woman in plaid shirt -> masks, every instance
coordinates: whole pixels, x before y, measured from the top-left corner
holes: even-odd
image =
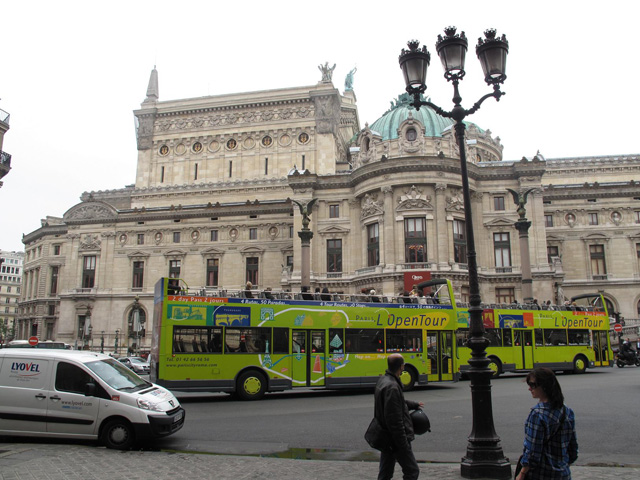
[[[571,480],[571,474],[569,465],[578,458],[578,446],[576,437],[574,412],[568,407],[564,405],[564,397],[559,383],[553,371],[547,368],[537,368],[530,372],[526,378],[532,397],[538,399],[539,403],[532,408],[525,424],[524,450],[521,459],[522,469],[515,480],[536,479],[544,480],[551,479]]]

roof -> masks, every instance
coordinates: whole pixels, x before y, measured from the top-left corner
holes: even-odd
[[[391,101],[391,108],[370,126],[370,130],[380,134],[383,140],[398,139],[398,128],[410,115],[425,127],[425,137],[441,137],[443,131],[450,127],[455,123],[452,119],[443,117],[438,114],[430,106],[423,106],[417,111],[410,103],[414,99],[407,93],[402,93],[395,101]],[[470,122],[464,122],[469,126]]]

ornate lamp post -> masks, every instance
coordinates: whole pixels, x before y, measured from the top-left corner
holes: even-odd
[[[139,342],[140,336],[140,309],[139,296],[134,297],[134,303],[132,309],[132,321],[133,325],[132,326],[135,333],[136,342],[135,345],[135,354],[139,356],[140,350]]]
[[[466,233],[470,300],[470,334],[467,344],[471,348],[470,371],[473,416],[471,433],[468,439],[467,452],[461,463],[461,475],[465,478],[482,478],[505,479],[511,477],[511,466],[503,453],[499,438],[495,431],[492,412],[489,360],[486,356],[487,339],[483,336],[484,332],[477,266],[465,145],[465,128],[464,119],[477,111],[486,99],[493,97],[498,101],[504,93],[499,88],[506,78],[505,70],[508,47],[507,37],[496,38],[496,31],[492,29],[485,31],[485,39],[479,39],[476,51],[484,72],[486,84],[493,86],[493,92],[485,95],[468,110],[462,107],[458,86],[465,74],[464,65],[468,42],[464,33],[456,34],[456,27],[447,27],[444,38],[439,34],[436,48],[445,71],[444,77],[454,86],[453,109],[447,112],[431,102],[421,100],[420,96],[426,89],[426,75],[431,57],[425,45],[420,50],[418,41],[409,41],[409,50],[403,49],[399,58],[406,84],[406,91],[415,98],[412,104],[417,110],[423,105],[429,106],[440,115],[454,120],[455,136],[459,147]]]
[[[100,352],[103,353],[104,353],[104,337],[105,331],[101,331],[101,346],[100,344],[101,349]]]
[[[116,328],[115,333],[114,351],[114,355],[118,356],[118,343],[120,330]]]

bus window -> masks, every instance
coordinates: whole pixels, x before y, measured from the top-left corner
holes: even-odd
[[[512,345],[512,333],[511,329],[504,329],[503,328],[502,333],[503,346],[507,347],[511,347]]]
[[[206,327],[174,327],[173,344],[173,353],[209,353],[210,349],[212,330],[216,332],[219,337],[217,342],[220,342],[221,330],[220,328],[213,329]]]
[[[522,344],[522,337],[523,331],[521,330],[514,330],[513,333],[514,340],[513,345],[516,346],[521,346]]]
[[[324,345],[324,331],[313,331],[311,335],[312,335],[311,342],[311,348],[313,353],[322,352],[325,350]]]
[[[486,329],[485,336],[489,341],[489,347],[501,347],[502,345],[501,333],[499,329]]]
[[[589,330],[568,330],[568,337],[569,345],[589,345]]]
[[[267,342],[270,337],[270,328],[227,328],[225,334],[226,353],[266,353]]]
[[[344,333],[343,329],[329,329],[329,354],[337,353],[343,353],[344,345]]]
[[[345,353],[375,353],[384,351],[384,335],[383,330],[369,329],[348,329],[346,332],[346,338]]]
[[[535,345],[538,346],[544,346],[543,333],[542,329],[535,329]]]
[[[306,353],[306,331],[295,330],[293,333],[293,338],[292,347],[293,353],[301,354]]]
[[[567,346],[567,331],[563,329],[545,329],[544,332],[545,341],[545,345],[550,346]]]
[[[456,331],[456,342],[458,347],[465,347],[469,334],[469,329],[467,329],[461,328]]]
[[[272,350],[274,354],[287,354],[289,350],[289,341],[288,336],[289,330],[286,328],[273,328],[273,343]]]
[[[386,352],[422,352],[421,330],[415,329],[409,329],[405,330],[387,330],[386,335]]]

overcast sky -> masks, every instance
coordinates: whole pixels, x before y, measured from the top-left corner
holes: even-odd
[[[137,157],[133,111],[144,100],[150,72],[157,64],[161,101],[314,84],[320,80],[319,63],[337,64],[333,77],[334,86],[343,92],[345,75],[355,66],[354,90],[357,96],[361,128],[379,118],[405,87],[396,57],[408,40],[415,38],[426,44],[432,55],[427,94],[446,110],[451,108],[452,87],[444,80],[434,44],[444,27],[453,25],[466,32],[470,46],[461,94],[466,109],[490,89],[484,83],[474,47],[485,28],[493,27],[506,35],[510,45],[504,96],[498,104],[490,98],[470,120],[502,139],[505,161],[531,157],[539,150],[546,158],[640,154],[637,117],[640,113],[638,3],[631,1],[450,1],[393,2],[372,0],[307,2],[279,1],[112,1],[6,1],[0,9],[0,109],[10,112],[10,127],[2,149],[12,155],[12,169],[0,190],[0,250],[23,250],[22,235],[36,230],[47,215],[60,216],[77,203],[82,192],[120,188],[134,183]]]

